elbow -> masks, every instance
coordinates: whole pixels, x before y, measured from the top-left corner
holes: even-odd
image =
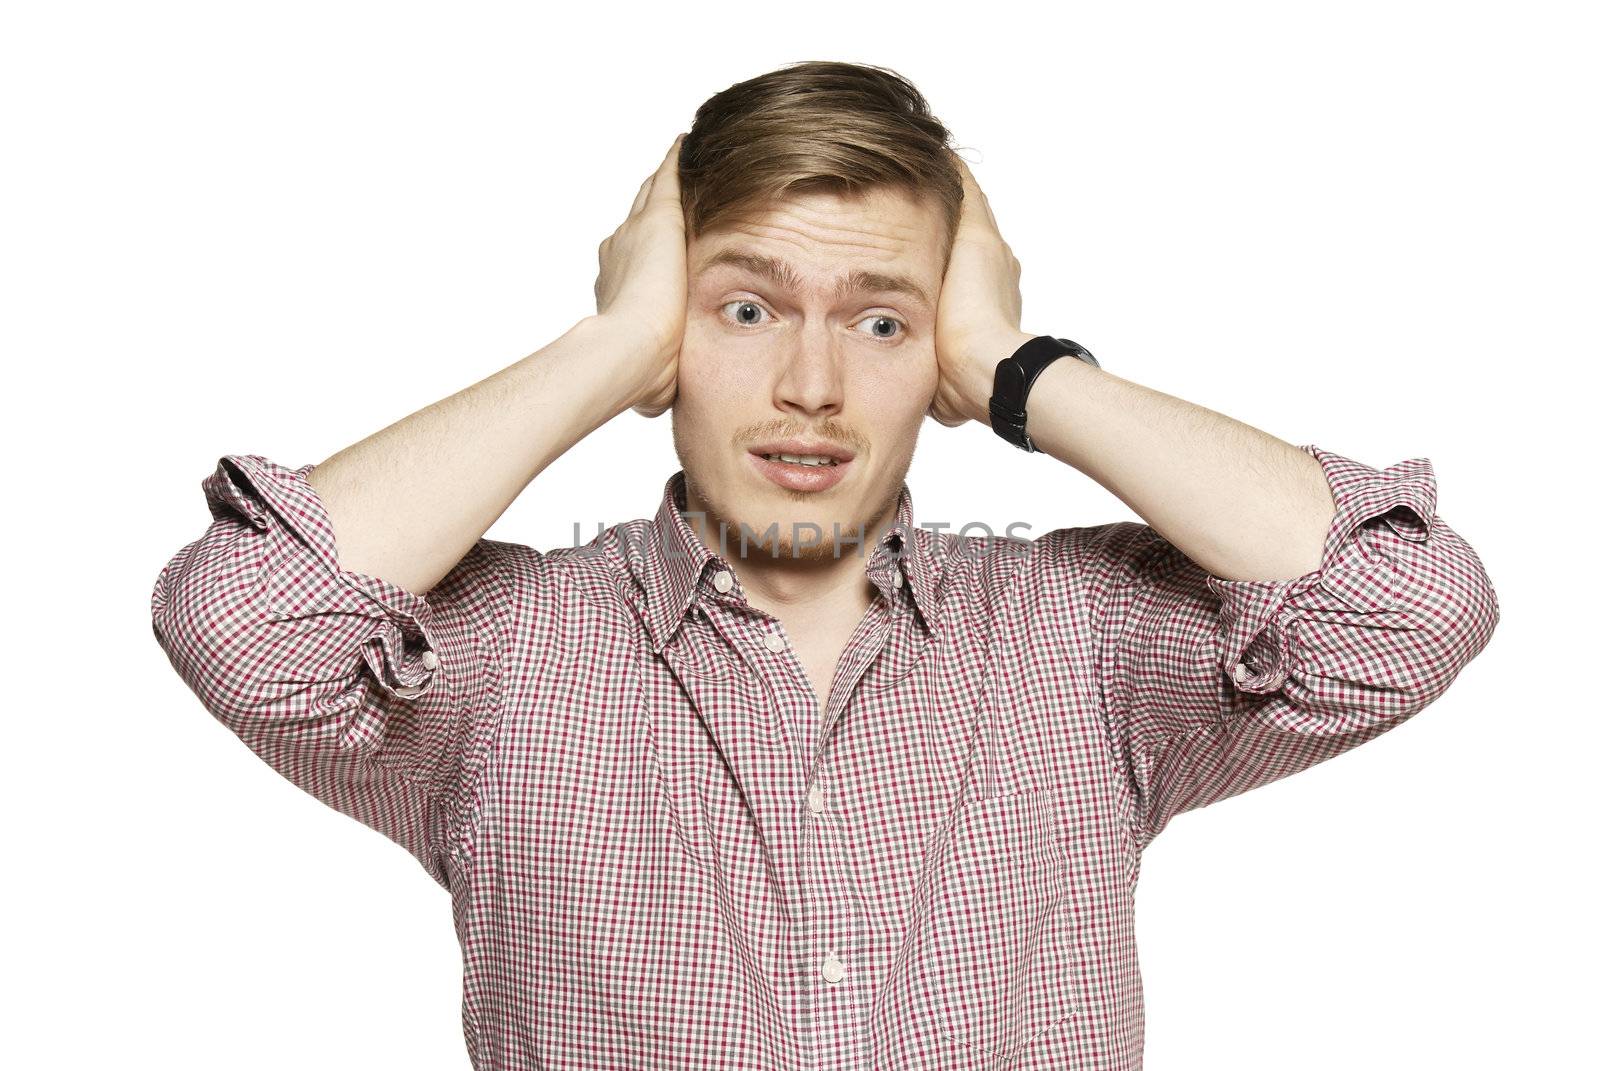
[[[340,640],[329,627],[307,628],[297,640],[295,623],[282,621],[271,610],[272,570],[264,543],[255,532],[230,522],[218,522],[203,537],[180,550],[159,573],[151,594],[151,630],[177,673],[212,715],[238,733],[248,724],[274,719],[284,710],[315,707],[310,694],[326,692],[331,686],[347,686],[359,656],[353,645],[342,659],[329,658],[314,667],[284,655],[297,644],[321,650]]]
[[[1384,638],[1372,664],[1383,667],[1382,678],[1406,716],[1434,703],[1451,686],[1464,667],[1485,649],[1501,617],[1497,594],[1478,556],[1464,539],[1437,516],[1425,541],[1393,544],[1373,557],[1380,565],[1360,579],[1371,600],[1360,624],[1367,626],[1393,623],[1370,631]]]
[[[242,581],[202,590],[174,589],[164,610],[153,619],[156,636],[177,672],[208,713],[226,728],[255,747],[293,744],[296,748],[340,750],[350,746],[353,738],[369,730],[357,716],[363,695],[363,632],[352,618],[331,618],[323,621],[281,620],[269,610],[265,582]]]
[[[1454,681],[1466,665],[1485,650],[1500,620],[1499,598],[1487,576],[1473,558],[1474,568],[1462,570],[1457,583],[1450,585],[1415,633],[1417,644],[1413,656],[1419,666],[1411,692],[1419,708],[1437,700]]]

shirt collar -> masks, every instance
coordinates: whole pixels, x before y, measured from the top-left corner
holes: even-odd
[[[730,537],[728,557],[705,545],[686,518],[685,473],[681,468],[666,480],[659,508],[649,525],[643,555],[627,557],[646,595],[646,619],[654,651],[658,653],[669,643],[683,619],[700,600],[746,605],[739,577],[737,540]],[[931,634],[938,610],[937,574],[932,549],[935,534],[915,529],[910,487],[902,480],[897,500],[895,519],[865,556],[865,574],[896,612],[913,612]],[[733,580],[726,593],[718,590],[715,577],[725,569]],[[896,572],[905,577],[901,587],[893,584]],[[847,544],[841,554],[855,554],[855,549]]]

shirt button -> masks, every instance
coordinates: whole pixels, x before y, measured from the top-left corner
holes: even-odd
[[[713,577],[713,584],[716,590],[721,593],[726,593],[733,587],[733,575],[727,570],[718,570]]]
[[[810,811],[814,813],[821,813],[824,809],[824,794],[820,786],[813,785],[808,794],[807,803]]]
[[[892,583],[895,588],[899,589],[903,586],[904,580],[903,575],[897,570],[892,577]]]
[[[787,645],[785,640],[781,633],[775,632],[769,632],[764,636],[763,643],[768,650],[775,653],[783,651]]]
[[[415,686],[399,685],[394,688],[397,695],[404,698],[410,698],[419,694],[422,690],[421,686]]]
[[[421,655],[421,661],[424,667],[430,670],[436,669],[439,663],[439,659],[433,650],[429,649],[423,651]]]
[[[1249,670],[1245,663],[1241,662],[1236,664],[1233,670],[1233,675],[1236,680],[1241,680],[1249,676]]]
[[[836,957],[830,956],[823,963],[821,971],[823,978],[830,983],[836,983],[843,979],[845,971],[843,964]]]

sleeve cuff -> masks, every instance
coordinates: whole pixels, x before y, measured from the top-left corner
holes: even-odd
[[[333,529],[323,503],[306,479],[315,463],[292,469],[258,455],[233,454],[220,457],[216,470],[201,483],[214,519],[233,511],[271,538],[282,541],[268,558],[268,611],[274,620],[287,621],[328,613],[361,615],[378,619],[379,625],[363,644],[363,657],[379,682],[397,698],[412,699],[429,691],[439,662],[433,644],[433,609],[426,599],[379,577],[340,569]]]
[[[1298,612],[1313,609],[1375,614],[1390,608],[1397,580],[1387,559],[1365,551],[1357,532],[1377,519],[1403,541],[1424,543],[1433,532],[1437,484],[1428,458],[1409,459],[1380,470],[1310,444],[1298,447],[1320,461],[1336,505],[1325,541],[1321,566],[1299,578],[1258,581],[1226,579],[1207,574],[1206,585],[1221,601],[1217,639],[1219,660],[1238,691],[1266,694],[1282,687],[1290,674],[1289,626]]]

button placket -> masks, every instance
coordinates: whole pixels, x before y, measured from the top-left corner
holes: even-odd
[[[814,984],[810,999],[815,1028],[820,1035],[843,1040],[854,1035],[863,1025],[850,970],[850,955],[856,948],[854,913],[856,892],[830,822],[823,817],[828,801],[820,768],[812,773],[805,794],[804,826],[810,878],[803,883],[808,897],[806,940],[822,984]],[[817,767],[825,765],[824,756],[818,756]]]

